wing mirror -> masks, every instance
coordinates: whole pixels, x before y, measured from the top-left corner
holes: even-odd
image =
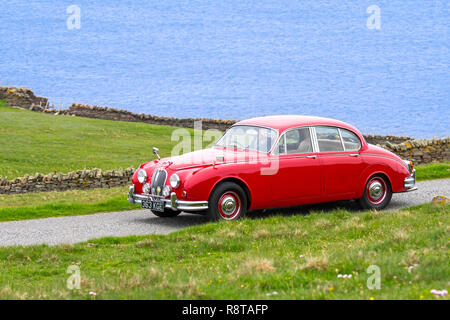
[[[159,149],[155,147],[153,147],[153,152],[158,158],[159,160],[160,158],[159,153]]]

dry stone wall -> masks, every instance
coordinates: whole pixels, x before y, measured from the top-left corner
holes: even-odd
[[[58,173],[41,174],[37,173],[33,176],[26,175],[23,177],[10,180],[0,177],[0,194],[14,194],[35,192],[56,191],[62,191],[72,189],[108,188],[126,185],[130,184],[135,169],[131,167],[124,170],[123,169],[107,171],[103,171],[99,169],[73,171],[66,174]]]
[[[431,139],[409,140],[398,144],[394,144],[389,142],[379,145],[389,150],[404,159],[411,160],[416,164],[424,164],[434,162],[450,161],[450,137],[439,139],[435,138]]]
[[[0,100],[6,100],[7,105],[35,111],[43,111],[48,108],[48,98],[35,96],[33,92],[29,89],[24,88],[8,87],[0,87]]]
[[[142,122],[152,124],[165,125],[189,128],[194,128],[194,121],[202,121],[202,129],[206,130],[209,129],[216,129],[224,131],[237,121],[231,120],[223,120],[203,118],[180,118],[155,116],[142,113],[138,114],[125,110],[121,110],[113,108],[78,104],[72,104],[66,111],[59,111],[64,114],[82,117],[99,119],[135,122]]]

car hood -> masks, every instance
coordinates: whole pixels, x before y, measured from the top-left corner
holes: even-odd
[[[240,162],[246,162],[267,159],[268,155],[266,154],[248,150],[230,148],[216,147],[187,153],[182,155],[165,158],[149,163],[149,165],[159,167],[165,167],[175,171],[185,169],[196,167],[215,165]]]

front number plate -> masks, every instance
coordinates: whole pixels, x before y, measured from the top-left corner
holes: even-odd
[[[153,211],[164,212],[164,208],[165,206],[163,201],[156,201],[148,199],[143,199],[141,204],[142,208],[149,209]]]

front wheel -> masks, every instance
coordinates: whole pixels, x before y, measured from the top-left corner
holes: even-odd
[[[363,197],[359,199],[360,205],[365,209],[382,209],[386,207],[389,203],[392,197],[392,190],[389,181],[384,176],[380,175],[373,175],[369,180],[366,185]]]
[[[247,211],[247,198],[243,189],[235,183],[231,182],[224,182],[217,186],[212,193],[209,200],[208,218],[212,221],[223,220],[236,220],[244,216]]]

